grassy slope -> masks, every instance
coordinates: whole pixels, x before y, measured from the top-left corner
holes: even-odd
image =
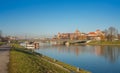
[[[11,50],[10,53],[10,58],[9,69],[9,73],[68,73],[68,72],[51,64],[47,62],[44,61],[35,55],[33,55],[33,54],[23,50],[17,49],[13,49],[15,50]]]
[[[92,41],[87,44],[91,45],[120,45],[120,41]]]
[[[39,54],[39,57],[38,54],[34,53],[34,54],[28,50],[27,50],[24,48],[18,45],[14,44],[12,46],[12,50],[10,52],[10,58],[9,69],[9,73],[70,73],[67,71],[63,70],[63,69],[56,66],[50,63],[43,60],[42,58],[43,58],[51,62],[54,62],[53,59],[45,56],[44,57]],[[76,68],[67,64],[57,61],[56,63],[55,61],[55,63],[60,65],[67,69],[76,71]],[[82,70],[79,71],[81,72],[75,72],[78,73],[89,73],[89,72]]]
[[[56,62],[55,63],[64,67],[65,68],[69,69],[69,70],[74,72],[77,73],[91,73],[85,70],[81,69],[80,68],[79,72],[77,72],[77,68],[68,64],[66,64],[62,62],[56,60]],[[54,60],[53,59],[46,56],[44,56],[45,58],[46,59],[52,62],[54,62]]]

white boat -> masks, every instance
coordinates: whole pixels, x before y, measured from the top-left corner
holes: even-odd
[[[24,43],[26,44],[25,48],[30,49],[35,49],[39,48],[39,43],[37,42],[28,42]]]

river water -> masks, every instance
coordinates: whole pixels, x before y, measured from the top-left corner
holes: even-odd
[[[48,44],[43,46],[42,46],[38,49],[35,51],[37,52],[50,57],[58,60],[63,62],[77,67],[82,68],[89,71],[93,73],[120,73],[120,46],[88,46],[90,45],[84,46],[85,45],[81,46],[68,46],[70,47],[64,46],[52,46]]]

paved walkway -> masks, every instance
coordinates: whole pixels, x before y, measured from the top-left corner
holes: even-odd
[[[9,53],[10,47],[7,45],[4,45],[0,46],[0,73],[8,73],[8,69],[7,71],[8,67],[7,65],[9,62]]]

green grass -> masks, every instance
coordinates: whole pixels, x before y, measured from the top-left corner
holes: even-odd
[[[91,73],[85,70],[81,69],[80,70],[79,72],[77,72],[77,67],[72,66],[68,64],[66,64],[57,60],[55,62],[54,59],[50,58],[46,56],[44,56],[44,58],[59,65],[63,66],[65,68],[69,69],[69,70],[74,72],[77,73]]]
[[[8,66],[9,66],[9,73],[70,73],[62,69],[57,67],[54,65],[44,61],[45,60],[40,59],[40,57],[38,57],[32,53],[24,50],[14,48],[14,50],[13,48],[10,52],[10,62]]]
[[[53,63],[59,64],[60,65],[64,67],[65,68],[69,69],[70,71],[74,71],[74,73],[90,73],[86,71],[81,69],[80,72],[76,72],[76,68],[73,66],[71,66],[62,62],[56,61],[55,63],[53,60],[53,59],[46,56],[43,57],[42,55],[34,52],[34,53],[29,50],[28,50],[21,46],[17,44],[11,44],[12,50],[11,48],[10,55],[10,62],[8,66],[9,67],[8,71],[9,69],[9,73],[69,73],[68,71],[64,70],[64,69],[57,66],[48,62],[47,61],[49,61]],[[46,61],[44,60],[48,60]]]
[[[0,46],[6,43],[4,42],[0,42]]]
[[[91,45],[120,45],[120,41],[92,41],[87,44]]]

